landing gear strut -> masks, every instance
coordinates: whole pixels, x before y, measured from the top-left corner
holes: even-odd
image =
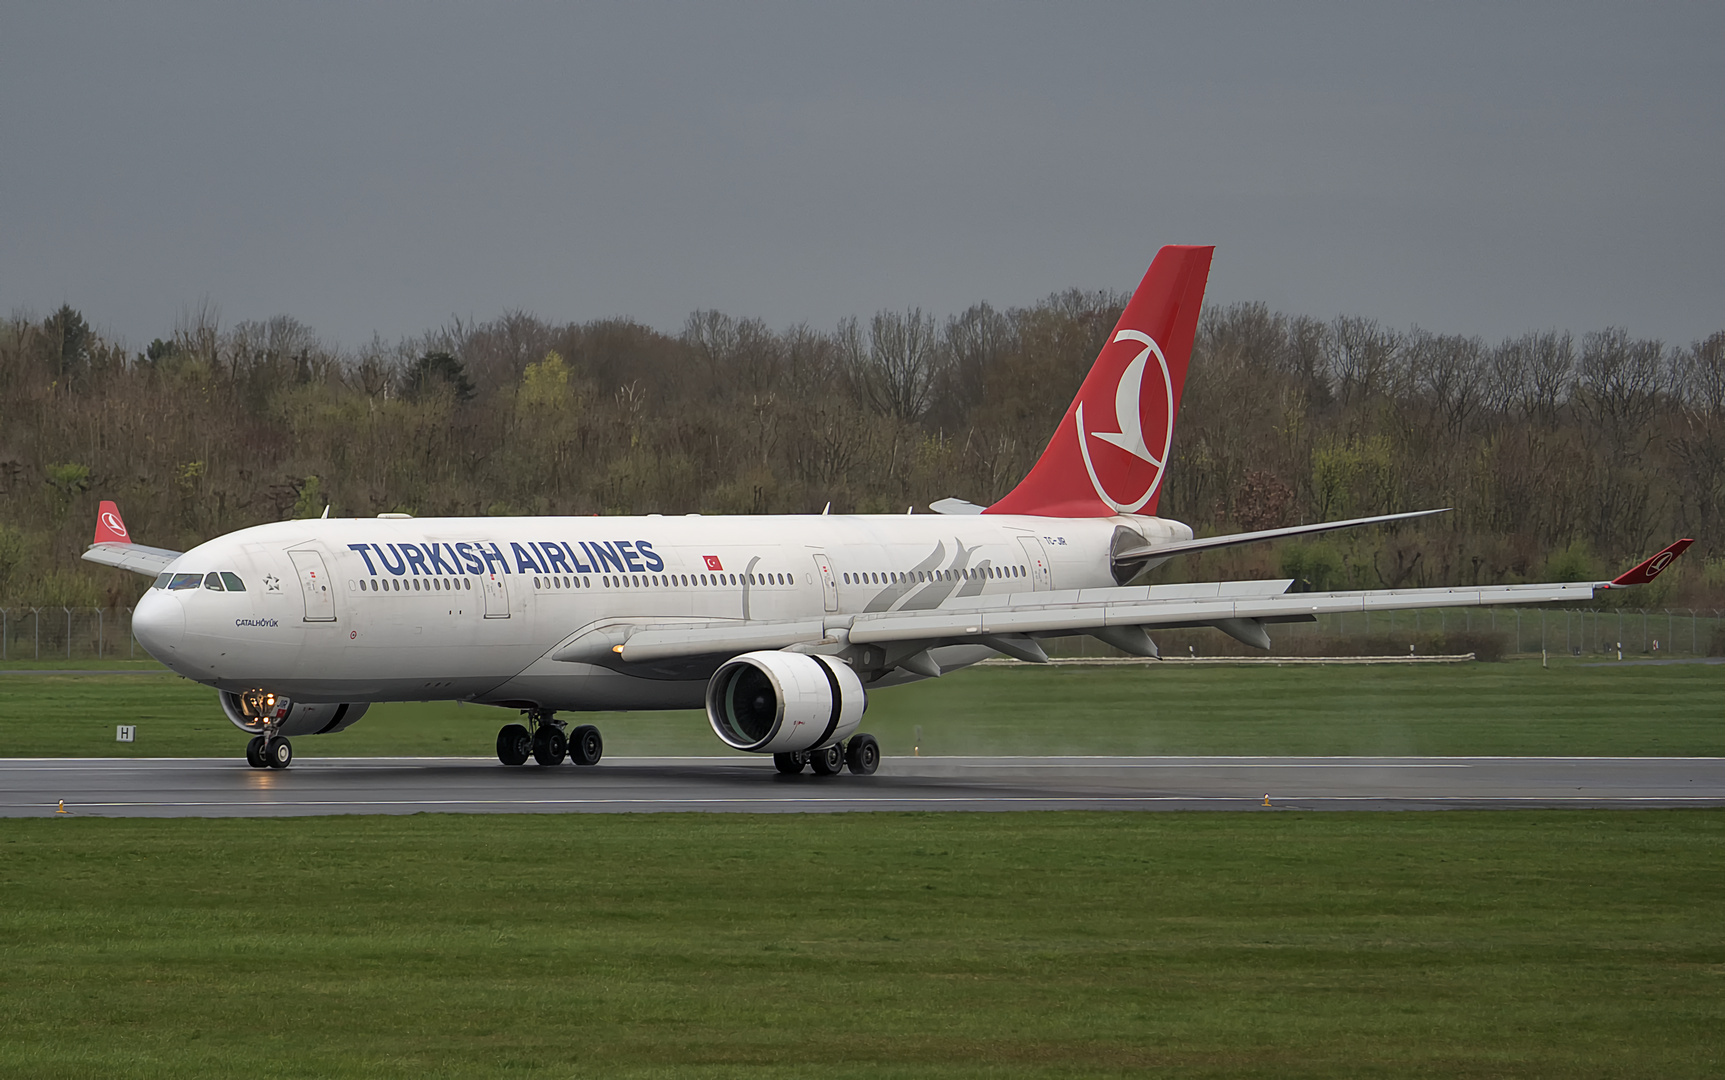
[[[567,758],[578,765],[588,766],[597,764],[602,756],[604,746],[598,729],[591,725],[580,725],[566,735],[563,724],[548,710],[531,710],[523,713],[529,724],[512,723],[501,728],[497,740],[497,756],[503,764],[513,766],[525,764],[529,757],[542,766],[550,767],[560,764]]]
[[[535,760],[539,765],[548,767],[562,764],[568,753],[568,741],[564,733],[551,722],[543,722],[534,733],[532,743],[532,753]]]

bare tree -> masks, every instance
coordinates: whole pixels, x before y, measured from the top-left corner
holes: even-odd
[[[866,401],[881,414],[906,422],[915,422],[927,411],[948,357],[935,320],[916,307],[906,312],[880,311],[870,320],[867,347],[864,351],[854,320],[840,327],[839,339],[858,376]]]

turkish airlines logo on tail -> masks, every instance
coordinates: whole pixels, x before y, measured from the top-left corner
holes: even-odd
[[[1130,341],[1143,345],[1124,369],[1115,387],[1112,419],[1117,430],[1091,430],[1087,427],[1085,401],[1080,399],[1075,416],[1081,456],[1097,496],[1118,513],[1134,513],[1147,504],[1157,491],[1170,452],[1175,408],[1171,373],[1160,346],[1148,335],[1130,328],[1117,331],[1109,345]],[[1089,442],[1093,439],[1111,445],[1114,450],[1099,449],[1094,459]],[[1104,404],[1098,403],[1091,415],[1107,412]]]
[[[111,532],[121,537],[129,537],[127,531],[123,523],[117,514],[111,511],[105,511],[100,515],[103,526]]]

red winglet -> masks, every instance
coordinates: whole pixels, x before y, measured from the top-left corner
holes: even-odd
[[[1622,587],[1649,583],[1656,577],[1694,542],[1690,537],[1678,540],[1648,559],[1620,575],[1609,583],[1609,587]]]
[[[100,503],[97,523],[93,543],[132,543],[115,502],[105,500]]]

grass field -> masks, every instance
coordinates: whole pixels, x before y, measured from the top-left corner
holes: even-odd
[[[348,1076],[1016,1076],[1705,1077],[1725,1071],[1725,813],[1708,811],[1304,814],[444,816],[251,820],[14,820],[0,833],[0,1074],[23,1077]]]
[[[1589,666],[1565,660],[1544,670],[1537,661],[1423,666],[1302,666],[990,667],[872,694],[864,724],[891,754],[909,754],[919,741],[923,754],[1280,754],[1725,755],[1725,665]],[[239,754],[245,738],[222,717],[213,691],[166,674],[80,676],[0,674],[0,756],[182,756]],[[490,708],[430,703],[380,705],[345,733],[294,741],[300,756],[400,754],[489,755],[497,728],[514,714]],[[698,712],[595,714],[611,755],[727,753]],[[113,741],[117,723],[136,723],[139,740],[130,745]]]

